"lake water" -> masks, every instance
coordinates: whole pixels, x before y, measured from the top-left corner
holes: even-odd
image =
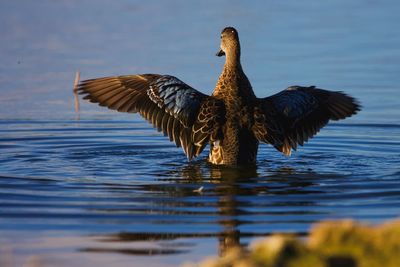
[[[400,216],[400,107],[400,4],[396,1],[341,1],[252,1],[203,1],[196,3],[185,1],[68,1],[7,1],[0,4],[0,266],[21,266],[26,263],[47,266],[173,266],[221,253],[230,245],[245,244],[274,232],[289,232],[305,236],[313,223],[320,220],[350,218],[369,223],[379,223]],[[82,79],[120,74],[159,73],[174,75],[205,93],[211,93],[223,65],[223,59],[214,56],[218,49],[220,29],[228,25],[236,26],[241,37],[243,66],[258,97],[270,95],[292,85],[317,85],[322,88],[342,90],[359,99],[364,109],[352,118],[331,124],[288,159],[266,144],[260,147],[256,168],[247,169],[212,167],[205,162],[206,150],[199,159],[189,163],[182,152],[137,115],[119,113],[82,101],[80,114],[74,112],[72,89],[75,72],[80,69]]]

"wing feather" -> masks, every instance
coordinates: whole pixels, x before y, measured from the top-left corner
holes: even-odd
[[[275,95],[265,98],[259,99],[254,111],[254,122],[253,131],[257,139],[263,142],[270,143],[278,150],[286,155],[290,155],[291,149],[296,150],[299,145],[303,145],[331,120],[338,120],[343,119],[357,113],[361,107],[355,99],[341,92],[330,91],[313,87],[307,87],[293,86]]]
[[[91,102],[122,112],[127,112],[138,113],[151,123],[156,129],[169,137],[170,141],[174,141],[177,147],[181,147],[189,159],[199,155],[215,133],[220,125],[224,110],[222,102],[199,92],[175,77],[167,75],[149,74],[141,74],[139,75],[134,75],[107,77],[82,81],[79,85],[79,92],[84,95],[84,99],[88,99]]]

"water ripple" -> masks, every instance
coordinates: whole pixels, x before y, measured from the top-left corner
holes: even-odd
[[[227,243],[245,244],[251,238],[267,235],[273,232],[289,232],[304,236],[313,222],[323,219],[353,218],[370,222],[377,222],[400,215],[400,126],[392,124],[333,124],[322,130],[321,134],[289,158],[284,157],[268,146],[261,145],[256,168],[228,168],[211,166],[205,160],[206,154],[192,162],[188,162],[182,152],[160,134],[156,134],[152,128],[145,123],[125,121],[0,121],[1,128],[0,133],[0,226],[3,232],[23,231],[28,233],[50,231],[78,232],[90,239],[90,244],[80,247],[78,251],[96,253],[116,253],[130,255],[156,255],[187,254],[196,249],[195,243],[214,237],[222,250]],[[119,242],[143,244],[139,246],[117,248],[106,245]]]

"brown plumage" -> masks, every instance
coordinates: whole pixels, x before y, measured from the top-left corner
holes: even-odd
[[[138,112],[156,128],[182,148],[189,160],[199,155],[207,144],[211,144],[209,161],[214,164],[234,165],[255,163],[259,141],[270,144],[286,155],[290,155],[292,149],[296,150],[298,145],[302,145],[331,120],[340,120],[357,113],[361,109],[355,99],[340,92],[334,92],[312,87],[293,86],[273,96],[259,99],[255,96],[250,83],[243,71],[240,61],[240,45],[237,31],[231,27],[226,27],[221,34],[221,49],[217,55],[226,57],[224,68],[212,95],[205,95],[176,78],[168,75],[147,74],[107,77],[83,81],[79,85],[79,92],[85,95],[84,99],[121,112]]]

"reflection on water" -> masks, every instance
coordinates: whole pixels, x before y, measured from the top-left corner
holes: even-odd
[[[214,216],[214,221],[207,222],[220,225],[221,231],[200,233],[193,232],[179,233],[123,232],[105,235],[95,239],[100,242],[137,242],[146,241],[162,243],[161,248],[150,248],[112,249],[97,247],[87,247],[80,250],[86,252],[108,252],[139,255],[175,254],[188,252],[195,244],[188,242],[165,242],[185,238],[206,238],[213,237],[218,240],[218,249],[220,256],[230,247],[247,245],[241,242],[241,237],[255,237],[267,236],[270,232],[253,233],[240,231],[240,225],[251,224],[250,220],[236,218],[252,215],[252,211],[246,211],[245,207],[251,207],[254,203],[238,200],[242,196],[255,196],[274,190],[267,185],[257,186],[258,173],[256,167],[232,167],[214,166],[204,162],[199,162],[185,165],[180,169],[172,171],[166,175],[172,177],[167,180],[173,183],[192,185],[194,183],[211,183],[213,187],[200,192],[182,187],[173,186],[173,188],[164,184],[140,186],[143,191],[163,193],[168,199],[193,197],[194,193],[215,199],[214,204],[216,208],[214,212],[202,212],[202,215]],[[287,183],[289,186],[282,189],[281,194],[299,194],[304,193],[306,187],[314,184],[308,181],[302,181],[302,177],[318,177],[314,172],[298,173],[292,168],[281,168],[271,175],[276,182]],[[167,211],[164,209],[159,213],[179,216],[193,214],[193,209],[179,210],[186,203],[169,203],[168,208],[176,208]],[[289,211],[257,212],[257,215],[275,215],[294,214]],[[164,223],[171,224],[171,221],[165,221],[161,220],[156,223]],[[304,203],[300,205],[316,205],[312,202]],[[314,214],[310,211],[305,211],[300,214]],[[299,235],[304,235],[306,232],[295,232]],[[279,205],[291,205],[291,203],[280,203]],[[148,210],[148,214],[153,214],[154,210]],[[198,208],[204,205],[196,203]]]

